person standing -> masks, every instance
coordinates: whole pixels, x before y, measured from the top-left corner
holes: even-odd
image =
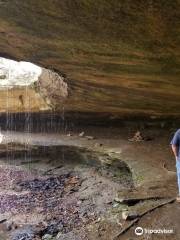
[[[171,147],[176,160],[176,168],[177,174],[178,190],[178,195],[176,199],[179,203],[180,201],[180,129],[178,129],[175,133],[172,139],[170,145],[171,143]]]

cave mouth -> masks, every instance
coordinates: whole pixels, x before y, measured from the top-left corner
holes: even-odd
[[[38,66],[32,63],[23,61],[16,61],[0,57],[0,114],[6,113],[10,114],[25,113],[41,113],[55,111],[58,104],[58,108],[59,107],[64,105],[64,101],[68,96],[68,88],[66,76],[58,71]]]
[[[12,60],[0,57],[0,88],[8,88],[28,86],[37,81],[39,77],[42,73],[42,68],[32,63],[28,62],[21,61],[19,62]]]

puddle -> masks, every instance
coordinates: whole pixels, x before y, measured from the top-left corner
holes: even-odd
[[[78,167],[83,168],[91,168],[96,170],[101,176],[110,178],[114,181],[117,181],[122,183],[126,183],[129,185],[133,186],[133,182],[131,170],[125,162],[118,158],[112,157],[105,153],[90,150],[86,148],[74,146],[31,146],[27,149],[25,145],[18,145],[18,149],[11,147],[10,152],[4,151],[6,150],[0,152],[0,157],[10,160],[8,162],[12,164],[28,165],[28,167],[33,166],[40,163],[48,164],[50,166],[55,169],[60,168],[64,166],[68,167],[69,166],[76,168]]]

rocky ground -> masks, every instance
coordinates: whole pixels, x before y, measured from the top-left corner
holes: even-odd
[[[1,239],[19,240],[44,239],[77,240],[91,240],[98,239],[102,240],[135,239],[176,239],[180,234],[178,226],[180,206],[175,201],[177,189],[176,182],[175,163],[169,147],[169,141],[175,129],[168,129],[160,128],[149,128],[140,130],[136,128],[77,128],[70,132],[52,134],[12,132],[2,132],[5,136],[0,148],[0,229]],[[137,226],[148,229],[172,229],[174,233],[164,234],[160,233],[136,235],[134,231]]]

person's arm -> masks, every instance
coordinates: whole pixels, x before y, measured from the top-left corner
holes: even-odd
[[[175,157],[176,159],[178,156],[178,150],[179,150],[178,146],[172,144],[171,147]]]
[[[178,130],[174,135],[172,141],[171,139],[171,144],[170,142],[172,150],[174,155],[176,159],[177,160],[179,153],[180,138],[180,131]]]

